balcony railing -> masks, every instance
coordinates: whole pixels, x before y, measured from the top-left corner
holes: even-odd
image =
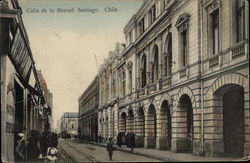
[[[154,83],[150,84],[148,88],[150,90],[148,91],[153,91],[157,90],[157,83]]]
[[[138,91],[139,96],[141,96],[145,95],[145,88],[142,88],[142,89]]]
[[[209,60],[209,68],[219,65],[219,55],[218,55],[211,57]]]
[[[164,86],[166,86],[169,85],[167,86],[171,85],[171,77],[166,77],[162,79],[162,85]]]
[[[232,60],[240,57],[245,55],[245,44],[246,43],[242,42],[236,45],[236,46],[231,49],[232,55]]]
[[[182,68],[184,69],[180,70],[179,74],[180,78],[187,76],[186,75],[186,68]]]
[[[125,101],[125,96],[120,98],[119,97],[119,102],[122,103],[126,102]]]

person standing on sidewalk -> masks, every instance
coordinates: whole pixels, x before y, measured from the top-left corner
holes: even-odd
[[[135,147],[135,135],[132,133],[131,132],[130,139],[131,151],[132,153]]]
[[[47,152],[49,139],[48,136],[49,135],[45,132],[43,132],[41,138],[40,136],[40,140],[38,141],[40,141],[40,145],[42,154],[42,157],[45,157]]]
[[[17,162],[21,162],[25,161],[25,151],[26,149],[24,139],[24,134],[22,133],[18,133],[16,137],[17,137],[16,145],[17,143],[15,150],[15,161]]]
[[[109,153],[109,160],[112,160],[113,150],[114,150],[112,138],[109,138],[109,140],[107,144],[107,148],[106,148]]]

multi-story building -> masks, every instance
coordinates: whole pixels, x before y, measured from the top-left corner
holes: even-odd
[[[115,138],[118,132],[133,132],[136,136],[136,145],[176,152],[190,152],[196,155],[215,156],[230,156],[241,157],[245,155],[249,155],[250,149],[249,96],[249,25],[248,21],[249,15],[249,3],[244,0],[199,0],[191,1],[169,0],[146,0],[136,14],[129,20],[124,29],[126,40],[126,48],[118,55],[111,56],[105,62],[99,73],[100,81],[100,104],[98,120],[100,135],[106,138],[111,137]],[[112,86],[114,80],[115,86]]]
[[[96,141],[98,136],[98,111],[97,111],[99,104],[99,81],[98,77],[95,77],[95,78],[88,87],[79,98],[78,100],[79,106],[79,133],[78,133],[81,139],[85,139],[89,140]]]
[[[27,142],[27,137],[31,130],[35,130],[41,132],[45,131],[45,123],[46,115],[44,91],[39,80],[29,41],[22,18],[22,12],[17,0],[4,0],[0,2],[0,57],[1,69],[0,67],[1,75],[1,147],[1,158],[3,162],[14,162],[16,158],[15,158],[16,134],[21,132],[24,133],[24,138],[26,144]],[[27,156],[26,152],[25,156]]]
[[[65,132],[66,130],[66,132],[71,134],[71,136],[77,136],[78,134],[78,117],[79,117],[77,112],[66,112],[62,115],[61,120],[61,132]]]
[[[122,96],[122,95],[119,89],[118,82],[119,84],[118,76],[119,74],[117,70],[117,64],[119,59],[121,59],[121,54],[124,49],[124,45],[119,43],[116,43],[114,51],[110,51],[109,53],[109,57],[105,59],[104,60],[104,64],[100,66],[99,73],[98,72],[99,82],[99,98],[98,119],[98,133],[100,137],[104,138],[104,140],[107,140],[107,138],[115,138],[118,133],[118,102],[117,98]],[[125,87],[125,81],[124,83],[123,81],[124,85]]]

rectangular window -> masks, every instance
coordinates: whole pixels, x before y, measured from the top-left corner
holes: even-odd
[[[168,57],[165,53],[164,58],[165,65],[164,63],[165,69],[164,76],[167,76],[168,74]]]
[[[148,12],[148,28],[152,22],[152,14],[150,9]]]
[[[131,94],[132,92],[132,71],[129,71],[129,90]]]
[[[187,54],[187,31],[186,30],[181,33],[182,39],[182,46],[183,44],[182,53],[182,62],[183,60],[182,64],[184,68],[185,67],[187,63],[186,64]]]
[[[122,86],[122,92],[123,98],[126,94],[126,75],[124,70],[123,70],[121,78]]]
[[[244,31],[244,4],[243,4],[244,2],[238,0],[234,3],[237,3],[235,4],[236,12],[235,10],[236,18],[236,43],[243,41]]]
[[[219,44],[220,46],[219,41],[219,11],[218,9],[211,14],[212,22],[212,53],[215,54],[219,52]]]
[[[129,34],[129,44],[132,43],[132,31],[130,31]]]
[[[156,9],[155,4],[153,5],[151,11],[152,9],[152,23],[155,21],[156,17]]]
[[[113,98],[116,97],[116,86],[115,73],[112,73],[112,96]]]
[[[142,18],[142,20],[140,22],[140,27],[141,35],[144,31],[144,18]]]

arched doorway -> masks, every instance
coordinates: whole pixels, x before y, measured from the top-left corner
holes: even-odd
[[[127,132],[130,133],[134,133],[134,115],[132,110],[131,108],[128,112],[127,125]]]
[[[172,130],[171,117],[169,104],[167,100],[163,101],[163,102],[161,106],[160,115],[161,115],[163,120],[162,121],[162,135],[167,137],[165,141],[166,141],[164,144],[166,143],[166,147],[164,147],[168,150],[171,150],[171,146],[172,134]]]
[[[215,91],[214,96],[214,106],[216,110],[223,110],[223,130],[224,148],[224,152],[225,156],[236,157],[243,157],[244,153],[245,132],[244,125],[244,88],[238,85],[234,84],[229,84],[222,87]]]
[[[119,132],[124,132],[125,134],[126,130],[126,113],[124,112],[122,112],[120,118],[119,123],[120,121],[119,126]]]
[[[186,137],[184,138],[186,142],[184,147],[179,149],[179,151],[184,152],[193,152],[193,112],[192,103],[190,98],[187,94],[183,94],[185,95],[182,95],[179,101],[178,105],[181,119],[182,119],[180,123],[181,126],[178,128],[182,128],[183,135],[186,135]],[[181,125],[181,123],[186,123],[186,125]]]
[[[144,145],[145,129],[145,120],[144,111],[142,107],[140,107],[137,111],[136,126],[135,130],[136,132],[135,139],[136,147],[143,147]]]
[[[150,104],[148,111],[147,118],[147,122],[145,127],[146,129],[146,148],[155,148],[156,146],[156,138],[157,134],[156,130],[157,132],[156,123],[157,125],[156,120],[156,112],[155,108],[153,104]]]

